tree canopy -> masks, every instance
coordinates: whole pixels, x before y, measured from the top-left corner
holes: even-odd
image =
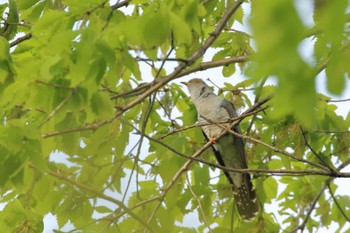
[[[56,218],[59,232],[292,232],[303,231],[314,232],[320,228],[336,224],[340,233],[350,228],[350,196],[338,194],[334,180],[340,177],[350,177],[343,169],[350,164],[350,114],[341,115],[335,111],[337,101],[350,101],[334,99],[346,90],[350,72],[350,26],[349,0],[314,0],[308,23],[298,9],[300,1],[286,0],[121,0],[117,1],[101,0],[11,0],[0,4],[0,108],[1,115],[0,134],[0,204],[0,232],[42,232],[44,228],[44,217],[50,214]],[[234,206],[231,189],[215,160],[196,123],[197,113],[186,91],[176,82],[194,74],[198,77],[215,68],[223,73],[209,79],[214,83],[223,83],[218,93],[233,102],[243,113],[235,120],[242,127],[243,135],[235,135],[245,139],[249,168],[235,172],[249,172],[252,176],[261,210],[253,222],[245,222],[240,219]],[[316,84],[321,77],[325,77],[327,89],[332,97],[318,91]],[[310,51],[308,59],[304,57],[305,41]],[[190,218],[196,219],[197,223],[183,224]],[[245,80],[237,82],[238,74],[244,74]]]

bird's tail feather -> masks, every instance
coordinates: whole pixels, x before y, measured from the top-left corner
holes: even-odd
[[[253,188],[250,178],[250,174],[243,174],[243,180],[242,184],[239,188],[234,186],[233,187],[233,192],[237,208],[238,211],[241,217],[246,221],[251,221],[257,215],[258,211],[258,204],[255,191]]]

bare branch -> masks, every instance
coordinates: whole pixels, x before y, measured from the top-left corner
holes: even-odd
[[[219,35],[225,26],[227,22],[234,13],[240,6],[243,2],[243,0],[238,0],[230,7],[227,10],[223,16],[220,20],[215,29],[210,35],[201,47],[196,51],[195,51],[189,59],[187,64],[181,63],[172,73],[167,76],[163,78],[158,82],[153,85],[147,90],[143,93],[137,98],[130,102],[126,106],[120,107],[120,111],[115,115],[120,116],[124,112],[129,109],[133,107],[144,100],[148,96],[169,82],[179,77],[180,74],[187,66],[192,64],[201,57],[216,39]]]
[[[333,102],[345,102],[350,101],[350,98],[346,98],[348,99],[335,100],[329,99],[320,99],[328,103]]]
[[[32,36],[32,35],[33,34],[29,33],[23,36],[18,38],[10,43],[10,47],[13,47],[26,40],[30,39]]]
[[[301,232],[303,231],[309,218],[311,214],[315,208],[316,204],[321,196],[324,192],[327,187],[329,187],[330,183],[334,180],[335,177],[331,177],[326,180],[324,185],[316,196],[311,205],[306,215],[306,216],[301,224],[289,232],[290,233],[297,232],[295,231],[301,230]],[[348,165],[350,164],[350,158],[349,158],[338,167],[337,166],[336,172],[339,172]]]
[[[91,130],[95,130],[104,125],[111,123],[116,118],[113,118],[109,120],[104,120],[99,122],[88,124],[82,127],[70,129],[63,130],[61,131],[56,131],[49,133],[43,134],[42,136],[43,138],[47,138],[55,136],[62,135],[64,134],[77,132]]]
[[[213,232],[211,228],[210,229],[210,225],[207,220],[203,209],[201,201],[192,188],[192,186],[189,178],[188,173],[186,173],[187,185],[192,195],[196,200],[198,204],[199,208],[200,211],[203,217],[204,224],[206,225],[209,231],[209,232]]]
[[[122,7],[127,6],[128,6],[131,1],[132,0],[126,0],[119,2],[119,1],[115,4],[110,7],[112,8],[110,9],[115,10]]]
[[[329,186],[327,186],[331,196],[334,202],[339,210],[343,216],[347,221],[348,222],[350,223],[350,219],[347,215],[343,209],[340,205],[336,198],[335,197],[333,192],[330,186],[330,184],[327,185]]]
[[[334,134],[332,133],[337,134],[345,134],[350,133],[350,131],[346,130],[342,131],[343,130],[316,130],[313,132],[322,133],[327,133]]]
[[[199,123],[201,124],[196,124],[184,127],[177,129],[174,130],[170,132],[159,137],[158,139],[161,140],[173,134],[188,130],[189,129],[195,128],[208,125],[212,125],[214,123]],[[243,114],[237,117],[230,119],[232,121],[241,120],[249,116],[254,115],[259,112],[263,111],[268,108],[266,107],[252,111],[248,113]],[[222,123],[228,123],[226,122],[219,122]]]
[[[235,63],[242,63],[248,61],[249,56],[243,55],[245,56],[236,56],[234,57],[217,60],[216,61],[204,62],[198,65],[187,69],[181,72],[177,77],[182,77],[187,75],[198,71],[203,71],[212,68],[219,67]]]
[[[239,56],[235,57],[227,58],[215,61],[208,62],[204,62],[192,67],[185,70],[178,74],[176,78],[182,77],[195,72],[200,71],[206,70],[212,68],[223,66],[234,63],[246,62],[247,61],[249,57],[247,56]],[[153,85],[154,85],[159,82],[155,80],[154,82],[150,83],[145,83],[141,84],[138,87],[128,91],[121,93],[115,95],[110,98],[113,99],[121,97],[127,98],[129,97],[138,96],[144,92],[148,89]],[[189,61],[184,59],[181,59],[184,63],[188,63]]]
[[[330,171],[335,172],[333,168],[325,162],[322,158],[311,146],[308,141],[306,137],[306,133],[300,124],[300,130],[301,130],[304,142],[304,143],[318,159],[323,165],[327,167]]]
[[[219,127],[225,130],[225,132],[227,132],[234,135],[235,136],[257,143],[258,143],[276,152],[280,153],[289,157],[300,162],[306,163],[322,169],[328,171],[330,170],[328,168],[316,163],[300,158],[292,154],[273,146],[267,143],[255,138],[248,136],[240,134],[232,130],[232,126],[228,127],[215,123],[208,119],[206,119],[202,116],[200,116],[210,123],[214,123]]]
[[[289,233],[298,232],[296,231],[301,230],[302,233],[304,229],[308,220],[309,220],[311,214],[315,208],[318,201],[324,192],[324,191],[329,183],[331,179],[328,179],[324,185],[316,196],[311,205],[306,215],[306,216],[303,221],[300,225],[289,232]]]
[[[181,62],[187,63],[188,62],[186,59],[178,58],[158,58],[155,60],[147,58],[137,57],[135,57],[135,60],[138,61],[146,61],[144,62],[153,61],[151,62],[156,61],[162,62],[165,61]]]

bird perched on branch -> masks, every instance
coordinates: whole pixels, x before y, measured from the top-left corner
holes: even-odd
[[[241,169],[247,168],[247,163],[243,139],[232,134],[228,133],[217,140],[215,139],[226,130],[218,125],[220,124],[226,127],[233,123],[229,120],[238,116],[232,103],[225,99],[213,93],[213,91],[205,82],[200,79],[193,79],[188,82],[182,82],[188,89],[192,100],[196,107],[198,114],[198,121],[200,124],[207,123],[207,125],[201,126],[205,138],[213,142],[212,148],[217,161],[220,165],[228,168]],[[227,171],[223,171],[232,187],[237,209],[241,217],[245,220],[252,220],[256,215],[258,211],[258,204],[255,191],[253,188],[249,173],[240,173]],[[231,129],[240,135],[242,133],[238,124]]]

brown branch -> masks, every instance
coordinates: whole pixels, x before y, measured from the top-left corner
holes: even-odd
[[[63,130],[61,131],[56,131],[49,133],[43,134],[42,136],[43,138],[47,138],[51,137],[65,134],[70,133],[85,131],[90,130],[95,130],[102,126],[107,124],[110,123],[116,119],[114,118],[113,118],[109,120],[106,120],[94,123],[88,124],[85,126],[77,128]]]
[[[236,56],[234,57],[217,60],[216,61],[204,62],[198,65],[187,69],[181,72],[177,77],[182,77],[187,75],[198,71],[203,71],[212,68],[221,67],[219,66],[224,66],[235,63],[242,63],[248,61],[249,56],[243,55],[245,56]]]
[[[212,123],[200,123],[196,124],[184,127],[177,129],[174,130],[159,137],[157,138],[160,140],[161,140],[173,134],[188,130],[189,129],[205,126],[214,124]],[[237,117],[230,119],[230,121],[242,120],[247,117],[253,115],[254,115],[259,112],[263,111],[268,108],[266,107],[264,107],[241,115]],[[218,122],[221,123],[228,123],[226,122]]]
[[[330,100],[325,99],[321,99],[324,101],[328,103],[331,102],[345,102],[350,101],[350,98],[346,98],[348,99],[335,100],[329,99]]]
[[[23,36],[18,38],[10,43],[10,47],[13,47],[26,40],[30,39],[32,36],[32,35],[33,34],[29,33]]]
[[[164,200],[166,193],[170,190],[171,184],[173,185],[182,173],[186,172],[193,161],[197,161],[220,169],[228,171],[232,171],[240,173],[263,174],[267,174],[276,176],[285,175],[297,176],[314,175],[322,175],[329,176],[332,174],[326,171],[318,170],[320,171],[314,170],[279,170],[257,169],[232,169],[228,168],[202,160],[197,158],[192,155],[186,163],[180,168],[166,188],[163,190],[162,194],[150,198],[142,201],[129,208],[131,210],[138,208],[146,204],[156,201],[162,202]],[[345,167],[350,164],[350,158],[337,168],[337,174],[338,174],[337,178],[343,177],[350,178],[350,173],[346,173],[338,172]],[[127,213],[123,211],[113,218],[117,219]],[[336,177],[330,177],[330,179],[334,179]]]
[[[126,6],[126,8],[129,4],[131,0],[123,0],[125,1],[118,2],[115,4],[111,6],[112,11],[113,10],[117,10],[116,9]]]
[[[216,61],[204,62],[185,70],[178,74],[176,78],[182,77],[195,72],[199,71],[203,71],[212,68],[214,68],[227,65],[234,63],[238,63],[245,62],[247,61],[249,57],[247,56],[236,56],[238,57],[234,57],[218,60]],[[141,94],[146,90],[157,83],[159,82],[155,81],[151,83],[144,83],[137,87],[131,90],[121,93],[115,95],[109,98],[113,99],[117,98],[122,97],[126,98],[140,95]],[[188,63],[189,61],[184,59],[181,59],[184,63]]]
[[[142,219],[128,208],[124,203],[116,199],[98,191],[92,188],[88,185],[71,179],[61,172],[57,172],[50,170],[46,170],[45,173],[49,175],[64,181],[74,186],[91,193],[98,197],[113,203],[117,205],[132,217],[143,225],[149,230],[154,233],[156,231],[148,224]],[[30,162],[29,167],[35,170],[39,171],[41,171],[32,164]]]
[[[302,233],[304,229],[308,220],[309,219],[311,214],[315,208],[318,201],[324,192],[327,186],[330,181],[330,179],[328,179],[324,185],[316,196],[311,205],[306,215],[306,216],[301,224],[295,228],[290,231],[289,233],[298,232],[296,231],[301,230]]]
[[[152,62],[156,61],[161,62],[166,61],[181,62],[187,63],[188,61],[186,59],[178,58],[158,58],[155,60],[147,58],[137,57],[133,58],[137,61],[142,61],[147,62],[152,61]]]
[[[170,74],[166,76],[156,83],[154,82],[152,86],[138,97],[124,106],[120,107],[120,111],[115,115],[119,116],[123,114],[127,110],[133,107],[144,100],[148,96],[169,82],[179,77],[179,75],[187,66],[191,65],[203,55],[216,39],[219,35],[225,26],[227,22],[233,14],[243,2],[243,0],[238,0],[230,7],[228,9],[220,20],[215,29],[210,35],[201,47],[194,52],[192,56],[188,60],[188,64],[182,63]]]
[[[306,215],[306,216],[301,224],[289,232],[290,233],[297,232],[295,231],[301,230],[302,233],[304,229],[308,220],[309,219],[311,214],[315,208],[316,206],[316,204],[321,196],[329,185],[335,178],[336,177],[331,177],[326,180],[324,185],[316,196],[311,205]],[[337,167],[336,172],[339,172],[348,165],[350,164],[350,158]]]
[[[216,125],[224,130],[224,132],[227,132],[233,135],[244,139],[250,141],[261,144],[262,145],[276,152],[280,153],[289,157],[300,162],[306,163],[322,169],[328,171],[330,170],[322,165],[321,165],[298,157],[288,152],[273,146],[267,143],[255,138],[245,135],[240,134],[232,130],[232,126],[228,127],[221,125],[203,117],[203,116],[200,117],[204,118],[207,122],[216,124]]]
[[[300,124],[300,128],[304,142],[305,146],[310,149],[310,150],[317,158],[320,162],[332,172],[334,172],[334,169],[323,160],[321,156],[317,153],[309,143],[306,137],[306,133],[301,125]]]
[[[346,130],[342,131],[342,130],[337,131],[339,130],[314,130],[314,132],[321,133],[329,133],[333,134],[331,133],[338,134],[345,134],[350,133],[350,131]]]
[[[329,184],[327,185],[329,186],[327,186],[331,196],[334,202],[339,210],[343,216],[347,221],[348,222],[350,223],[350,219],[347,215],[343,209],[340,205],[336,198],[335,197],[335,196]]]
[[[110,97],[112,99],[121,98],[119,97],[127,98],[140,95],[142,93],[152,85],[152,83],[141,83],[139,86],[131,90],[126,91],[121,93],[119,93],[115,95]]]
[[[266,82],[268,77],[264,77],[259,84],[259,86],[257,88],[256,95],[254,101],[255,105],[258,101],[259,103],[259,100],[261,96],[261,91],[263,87]],[[254,115],[248,126],[246,131],[246,135],[249,135],[252,128],[255,120],[256,120],[257,114],[254,114]]]

